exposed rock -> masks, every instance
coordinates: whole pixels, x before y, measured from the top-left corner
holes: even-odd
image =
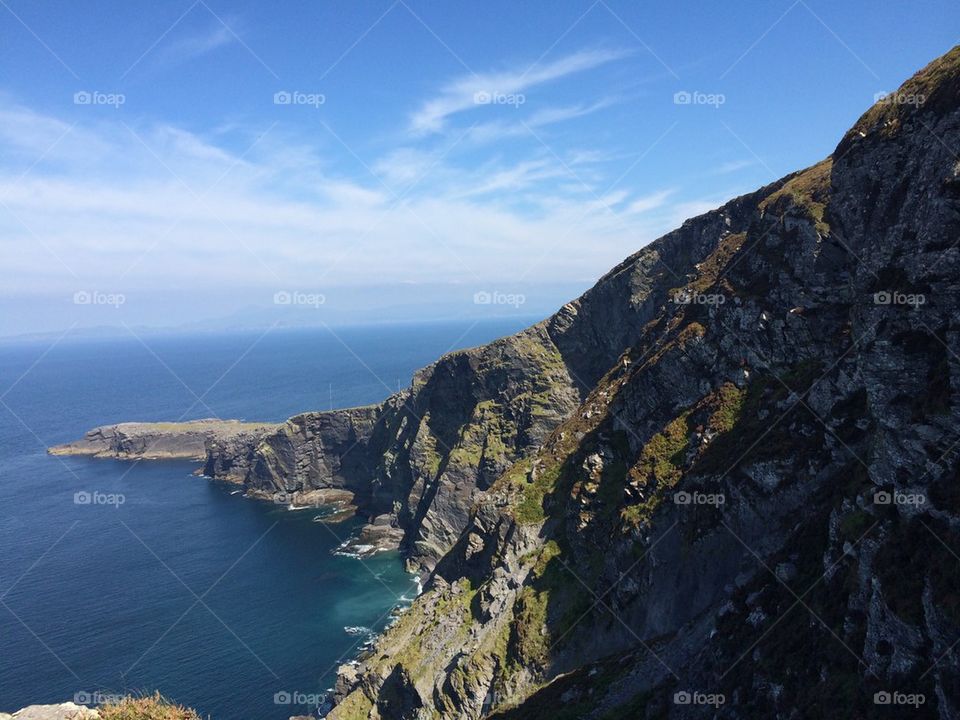
[[[126,460],[162,460],[177,459],[206,460],[208,448],[215,443],[250,443],[253,439],[262,437],[276,428],[275,424],[261,423],[249,423],[233,420],[206,419],[186,422],[154,423],[129,422],[93,428],[80,440],[49,448],[48,452],[53,455],[84,455],[102,458],[114,458]]]
[[[100,717],[98,712],[85,706],[68,702],[63,704],[47,705],[34,705],[20,710],[12,714],[0,713],[0,720],[94,720]]]

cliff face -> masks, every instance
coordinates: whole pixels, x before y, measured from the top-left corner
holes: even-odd
[[[251,497],[316,498],[316,490],[348,490],[362,515],[380,518],[370,531],[389,519],[411,564],[429,570],[453,545],[469,522],[471,508],[503,472],[538,449],[563,420],[569,418],[608,369],[622,361],[621,355],[640,339],[665,302],[675,273],[691,276],[712,251],[719,234],[745,233],[761,199],[780,186],[782,182],[729,203],[724,209],[689,221],[684,228],[630,257],[603,277],[592,289],[548,319],[517,334],[477,348],[450,353],[416,374],[411,387],[376,406],[300,414],[275,427],[214,420],[195,423],[129,423],[93,429],[80,441],[50,449],[51,453],[96,455],[128,459],[203,458],[205,476],[242,485]]]
[[[452,546],[467,524],[472,506],[504,471],[539,448],[555,428],[573,413],[599,379],[641,335],[666,300],[674,271],[689,275],[711,252],[714,239],[721,233],[744,232],[764,192],[733,201],[721,212],[709,213],[630,258],[602,278],[594,288],[550,318],[522,332],[478,348],[450,353],[417,373],[410,388],[392,396],[379,406],[297,415],[263,438],[235,438],[209,443],[204,474],[244,484],[253,495],[304,493],[319,488],[344,488],[354,492],[362,512],[371,516],[390,514],[403,533],[403,547],[414,564],[429,567]]]
[[[424,593],[359,665],[342,667],[334,718],[406,718],[835,717],[939,717],[960,717],[960,656],[952,652],[960,636],[960,475],[956,459],[960,413],[960,308],[960,48],[954,48],[864,115],[825,161],[689,222],[620,265],[583,297],[540,326],[491,346],[446,357],[421,375],[408,395],[394,397],[381,409],[387,450],[377,472],[387,497],[410,497],[399,512],[416,539],[441,557]],[[493,426],[509,421],[507,451],[487,454]],[[466,437],[484,449],[476,462],[459,462]],[[532,412],[533,382],[543,388],[545,415]]]

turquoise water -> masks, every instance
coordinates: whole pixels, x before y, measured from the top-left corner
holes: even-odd
[[[413,371],[453,348],[479,344],[521,328],[526,320],[510,320],[397,327],[285,331],[112,340],[71,340],[0,344],[0,463],[0,711],[94,695],[157,690],[218,720],[273,720],[309,712],[316,696],[334,683],[336,666],[354,656],[367,636],[345,632],[346,627],[382,629],[394,608],[415,596],[416,586],[396,555],[384,554],[363,561],[331,553],[356,526],[356,520],[331,526],[312,522],[313,512],[292,513],[233,494],[235,489],[192,476],[195,464],[183,462],[139,463],[46,456],[45,447],[76,438],[92,426],[126,420],[172,420],[214,416],[277,421],[302,410],[350,406],[382,400],[398,384],[407,385]],[[97,503],[76,504],[77,492],[97,493]]]

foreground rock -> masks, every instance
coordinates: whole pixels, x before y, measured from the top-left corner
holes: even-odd
[[[266,434],[276,429],[277,425],[266,423],[250,423],[233,420],[204,419],[186,422],[170,422],[152,423],[128,422],[95,428],[87,432],[83,438],[77,441],[48,448],[50,455],[76,455],[129,460],[159,460],[182,459],[201,461],[206,460],[208,447],[215,443],[254,443]]]
[[[12,714],[0,713],[0,720],[93,720],[101,718],[99,712],[84,706],[70,702],[56,705],[40,705],[30,706]]]

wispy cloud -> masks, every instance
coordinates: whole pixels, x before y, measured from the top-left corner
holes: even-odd
[[[51,147],[69,124],[16,106],[0,112],[0,197],[11,211],[0,215],[0,233],[15,252],[0,252],[0,269],[5,293],[31,292],[40,284],[50,292],[72,292],[81,277],[85,286],[121,291],[187,287],[243,287],[256,296],[259,288],[363,285],[371,279],[400,277],[413,282],[487,283],[542,280],[565,281],[603,270],[667,229],[670,190],[641,196],[620,188],[597,198],[603,184],[585,185],[559,159],[544,151],[508,159],[494,158],[470,168],[441,154],[406,150],[384,154],[372,167],[389,182],[419,183],[401,201],[371,178],[359,180],[332,172],[317,158],[328,154],[275,131],[250,149],[229,150],[211,140],[168,125],[126,125],[112,119],[79,125],[59,141],[40,166],[21,179],[25,160]],[[18,132],[24,127],[35,128],[32,137]]]
[[[617,101],[613,98],[605,98],[588,105],[582,104],[542,108],[523,120],[505,121],[497,121],[485,123],[479,123],[472,127],[469,133],[469,139],[476,143],[497,141],[513,137],[520,137],[529,136],[531,130],[556,124],[586,116],[610,106]]]
[[[640,214],[662,207],[666,204],[668,198],[675,193],[675,189],[667,189],[634,199],[626,208],[624,212],[627,214]]]
[[[504,191],[515,191],[527,188],[545,180],[555,179],[566,175],[565,171],[555,163],[545,158],[522,161],[511,167],[486,173],[479,183],[470,186],[459,193],[462,197],[469,197]]]
[[[179,64],[201,56],[235,41],[236,37],[228,27],[218,21],[205,31],[184,36],[171,40],[158,51],[157,61],[162,64]]]
[[[443,87],[437,96],[425,102],[410,118],[410,130],[416,134],[423,135],[443,130],[447,120],[451,115],[484,106],[486,98],[519,94],[539,85],[554,81],[575,73],[582,72],[625,57],[628,53],[621,50],[589,50],[575,53],[549,63],[493,73],[469,74],[459,77]]]
[[[714,170],[714,174],[728,174],[759,164],[759,159],[742,159],[723,163]]]

